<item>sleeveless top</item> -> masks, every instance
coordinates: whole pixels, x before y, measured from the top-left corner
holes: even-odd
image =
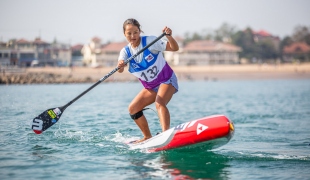
[[[134,59],[133,59],[128,63],[129,65],[129,72],[138,78],[142,84],[146,89],[152,89],[158,86],[162,83],[165,82],[170,79],[173,73],[173,71],[164,58],[162,52],[160,52],[157,54],[152,53],[149,49],[147,49],[143,52],[143,56],[142,61],[138,62]],[[128,44],[125,48],[128,57],[132,57]],[[142,38],[142,47],[146,47],[146,35],[140,38]]]

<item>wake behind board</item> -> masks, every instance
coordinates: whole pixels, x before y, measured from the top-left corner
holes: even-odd
[[[173,149],[180,148],[189,148],[201,146],[206,146],[208,150],[214,149],[219,147],[229,142],[234,134],[234,127],[233,122],[229,120],[226,116],[222,115],[214,115],[195,120],[190,121],[186,123],[181,124],[157,135],[151,138],[140,143],[129,143],[130,149],[144,149],[149,152],[154,152]]]

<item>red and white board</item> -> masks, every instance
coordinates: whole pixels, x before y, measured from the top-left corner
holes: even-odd
[[[217,148],[229,142],[229,140],[233,137],[234,133],[234,127],[233,122],[229,120],[226,116],[222,115],[214,115],[195,120],[190,121],[179,125],[157,135],[151,138],[140,143],[129,143],[130,149],[144,149],[150,152],[155,152],[164,150],[168,150],[178,148],[188,148],[200,146],[205,145],[208,149],[212,149]]]

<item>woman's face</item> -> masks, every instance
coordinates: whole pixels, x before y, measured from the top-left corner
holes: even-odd
[[[137,47],[139,45],[140,41],[140,31],[138,27],[132,24],[128,24],[125,26],[125,30],[124,34],[127,40],[132,46]]]

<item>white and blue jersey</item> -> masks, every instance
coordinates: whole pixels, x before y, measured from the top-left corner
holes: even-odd
[[[173,71],[164,58],[162,52],[165,48],[166,44],[162,41],[158,41],[158,42],[151,46],[138,56],[134,59],[129,62],[129,72],[138,78],[143,85],[147,89],[152,89],[158,87],[162,83],[167,81],[172,77]],[[132,56],[133,51],[129,44],[123,48],[120,54],[119,60],[125,60]],[[142,36],[139,50],[147,45],[147,38],[153,39],[157,37],[152,37]],[[142,47],[141,45],[142,42]]]

